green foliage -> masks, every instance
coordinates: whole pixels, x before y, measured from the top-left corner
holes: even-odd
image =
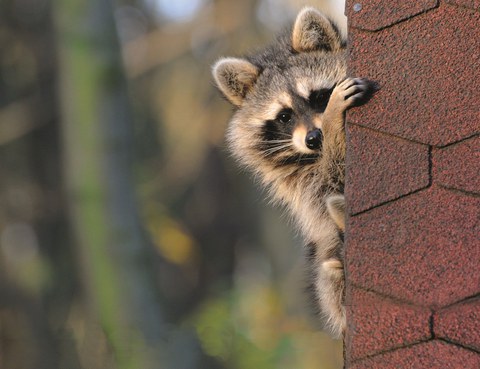
[[[200,341],[206,353],[220,361],[228,369],[289,369],[293,367],[300,369],[307,369],[311,368],[326,369],[336,368],[341,362],[340,344],[333,346],[328,337],[318,332],[314,332],[308,328],[307,323],[298,317],[289,315],[283,310],[278,294],[271,285],[253,286],[242,291],[237,289],[233,292],[211,299],[204,303],[195,315],[191,317],[190,322],[194,325]],[[316,354],[317,349],[316,345],[328,347],[329,355],[327,359]],[[246,306],[242,301],[248,301]]]

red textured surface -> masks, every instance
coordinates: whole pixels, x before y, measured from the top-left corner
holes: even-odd
[[[428,146],[374,132],[358,126],[348,125],[347,132],[350,138],[348,147],[347,164],[348,168],[346,182],[346,193],[348,200],[348,212],[354,214],[425,187],[429,185],[429,150]]]
[[[474,9],[480,9],[480,0],[445,0],[446,3],[448,3],[463,6]]]
[[[363,0],[348,2],[350,54],[349,73],[376,81],[382,88],[367,105],[349,111],[347,122],[346,196],[349,216],[347,220],[345,262],[346,269],[347,329],[345,339],[346,369],[480,368],[480,74],[480,0],[448,0],[440,2],[424,1]],[[353,13],[353,6],[358,3],[363,7],[361,11]]]
[[[432,187],[351,218],[349,220],[348,246],[346,250],[346,264],[350,279],[357,285],[414,303],[434,307],[441,307],[473,295],[480,291],[480,275],[479,271],[480,249],[479,245],[480,225],[479,215],[480,198],[467,196],[439,188]]]
[[[480,193],[480,135],[472,138],[441,149],[433,149],[433,173],[435,181],[447,187],[454,188],[475,193]]]
[[[451,342],[457,343],[463,346],[470,347],[480,352],[480,297],[460,304],[455,305],[446,309],[442,310],[435,314],[433,327],[435,336],[445,339]]]
[[[431,313],[430,309],[405,304],[401,304],[373,293],[356,288],[353,288],[347,298],[347,313],[350,325],[346,338],[347,345],[353,347],[346,361],[352,361],[384,351],[428,340],[431,336],[430,325]]]
[[[480,12],[464,8],[448,5],[442,3],[440,7],[419,15],[378,32],[368,32],[352,29],[349,34],[350,40],[350,75],[366,76],[380,83],[382,89],[370,103],[360,109],[352,109],[349,115],[350,121],[384,132],[416,141],[436,146],[446,145],[471,136],[478,131],[480,112],[480,72],[480,25]],[[363,1],[364,6],[375,2]],[[389,7],[388,0],[381,7]]]
[[[476,369],[480,368],[480,355],[471,351],[439,341],[431,341],[426,343],[422,343],[414,346],[382,354],[372,358],[362,360],[351,365],[350,369]]]
[[[346,3],[346,12],[351,26],[362,29],[374,31],[394,24],[435,7],[439,1],[436,0],[412,1],[398,1],[389,6],[385,6],[386,1],[382,0],[361,1],[357,0],[348,0]],[[361,10],[356,12],[353,5],[361,3]]]

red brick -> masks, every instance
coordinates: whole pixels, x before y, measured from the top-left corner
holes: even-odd
[[[360,109],[351,109],[348,121],[415,141],[438,146],[446,145],[471,136],[478,131],[478,122],[480,115],[480,72],[480,52],[474,52],[480,50],[480,12],[441,3],[440,7],[378,32],[367,32],[354,29],[350,29],[350,74],[367,77],[378,82],[382,88],[368,104]],[[382,7],[389,7],[386,2]]]
[[[437,337],[443,338],[449,341],[457,343],[480,351],[480,297],[476,298],[440,311],[435,314],[433,327],[436,338]]]
[[[475,193],[480,193],[480,136],[475,137],[453,145],[440,149],[433,150],[433,175],[434,181],[439,183],[445,186]]]
[[[350,369],[473,369],[480,368],[480,355],[465,349],[439,341],[432,341],[423,343],[410,347],[397,350],[359,361],[350,366]]]
[[[433,186],[426,190],[416,193],[350,218],[347,230],[346,265],[349,278],[354,284],[387,295],[425,306],[442,307],[478,293],[480,283],[480,274],[478,270],[480,251],[478,235],[480,234],[480,198],[466,195]]]
[[[445,0],[446,3],[462,6],[474,9],[480,9],[480,0]]]
[[[431,338],[430,323],[431,311],[425,308],[399,303],[370,292],[353,287],[347,297],[347,306],[348,328],[346,336],[346,343],[351,348],[347,360],[352,361],[384,351],[413,344],[418,342],[425,341]]]
[[[348,125],[347,133],[348,141],[347,148],[348,152],[347,157],[346,195],[348,200],[349,213],[357,213],[372,207],[425,187],[429,185],[429,150],[427,146],[352,125]]]
[[[375,31],[394,24],[424,12],[437,6],[438,0],[411,1],[397,1],[391,4],[386,5],[384,0],[371,0],[367,1],[355,0],[347,0],[346,7],[346,12],[350,25],[354,27],[366,30]],[[360,5],[362,10],[356,11],[354,7]]]

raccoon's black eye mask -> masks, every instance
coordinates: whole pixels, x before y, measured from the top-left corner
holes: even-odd
[[[314,91],[310,94],[309,99],[309,103],[311,107],[318,111],[323,112],[326,108],[331,95],[335,86],[331,87],[333,88],[327,89],[322,89]]]

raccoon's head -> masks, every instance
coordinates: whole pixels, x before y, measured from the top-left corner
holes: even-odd
[[[234,154],[246,164],[260,171],[262,166],[266,169],[290,166],[303,166],[316,162],[321,155],[323,138],[322,127],[322,116],[335,85],[346,77],[345,43],[335,25],[318,11],[312,8],[305,8],[298,15],[291,30],[278,38],[274,44],[257,54],[244,58],[223,58],[214,65],[213,73],[217,86],[225,96],[236,108],[227,133],[228,140]]]

